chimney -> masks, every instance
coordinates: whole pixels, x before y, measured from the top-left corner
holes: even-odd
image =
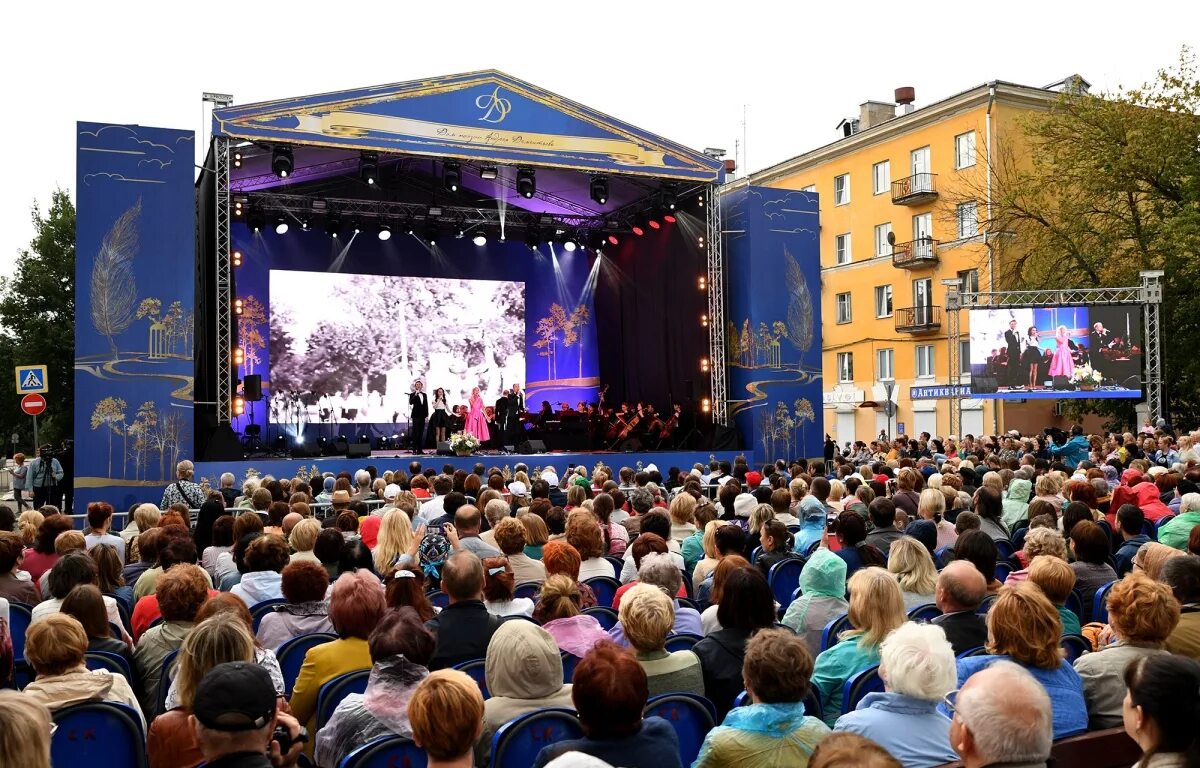
[[[887,102],[873,101],[867,101],[860,105],[859,130],[867,130],[895,117],[895,105]]]
[[[896,103],[901,106],[901,114],[906,115],[914,111],[915,107],[912,105],[915,101],[915,88],[911,87],[902,87],[895,89],[894,94]]]

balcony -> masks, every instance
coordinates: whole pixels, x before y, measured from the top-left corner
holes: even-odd
[[[935,184],[936,174],[926,172],[917,174],[892,182],[891,196],[893,204],[913,206],[922,204],[936,199],[938,195]]]
[[[894,309],[895,331],[905,333],[926,333],[940,330],[942,319],[942,307],[934,305],[924,305],[920,306]]]
[[[919,269],[930,266],[935,266],[939,260],[937,251],[938,241],[926,237],[918,240],[895,244],[892,248],[893,267],[908,269]]]

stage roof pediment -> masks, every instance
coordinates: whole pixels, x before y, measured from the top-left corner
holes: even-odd
[[[459,159],[476,162],[563,168],[588,172],[626,174],[702,182],[719,181],[724,174],[721,161],[642,130],[499,71],[483,71],[218,109],[213,113],[214,135],[258,142],[318,146]]]

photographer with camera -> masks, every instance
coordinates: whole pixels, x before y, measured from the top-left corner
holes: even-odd
[[[1060,430],[1045,430],[1052,441],[1048,448],[1051,457],[1058,457],[1069,469],[1074,470],[1080,462],[1087,460],[1090,453],[1090,445],[1083,433],[1082,425],[1075,424],[1071,429],[1071,439],[1063,441],[1066,435]]]
[[[205,675],[196,690],[190,720],[207,768],[289,768],[296,765],[307,735],[296,719],[276,710],[276,692],[270,676],[262,667],[250,662],[231,662],[217,665]]]
[[[50,444],[45,444],[40,448],[38,457],[30,462],[27,474],[27,486],[33,489],[33,508],[37,509],[48,504],[59,507],[61,503],[61,491],[60,484],[64,477],[64,471]]]

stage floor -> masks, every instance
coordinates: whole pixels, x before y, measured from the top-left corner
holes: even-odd
[[[213,488],[218,487],[220,474],[231,472],[239,485],[252,470],[260,476],[271,475],[278,478],[293,477],[303,468],[311,472],[313,468],[322,473],[353,472],[370,464],[375,466],[379,474],[389,470],[408,470],[411,461],[420,461],[423,468],[432,468],[440,472],[445,465],[471,472],[476,463],[482,463],[487,470],[493,467],[512,469],[517,463],[525,463],[531,470],[541,470],[551,466],[560,475],[570,468],[582,464],[590,470],[600,463],[616,469],[627,466],[641,470],[652,464],[665,475],[669,467],[689,468],[696,463],[706,464],[713,458],[732,462],[737,455],[744,455],[753,467],[753,451],[670,451],[625,453],[600,451],[533,454],[494,454],[482,453],[464,457],[389,451],[373,451],[370,457],[350,459],[344,456],[307,458],[301,459],[266,457],[235,461],[195,462],[197,482],[207,480]]]
[[[982,399],[1017,400],[1048,400],[1071,399],[1112,398],[1142,398],[1144,394],[1142,390],[1117,387],[1102,387],[1091,391],[1042,389],[1038,390],[1018,389],[1014,390],[1002,387],[997,392],[988,394],[978,393],[973,396]]]

